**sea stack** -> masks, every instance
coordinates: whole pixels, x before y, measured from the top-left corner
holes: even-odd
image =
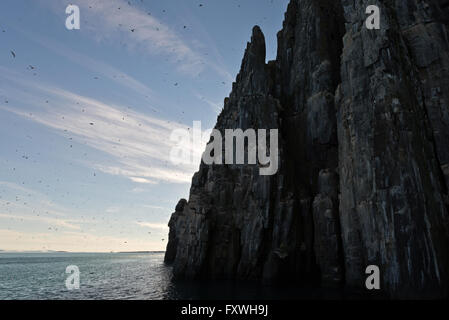
[[[299,285],[334,286],[365,288],[366,268],[373,264],[380,268],[382,292],[392,298],[448,298],[449,267],[449,2],[445,0],[391,0],[387,1],[319,0],[292,0],[288,7],[282,29],[278,34],[277,60],[266,62],[265,41],[261,28],[255,26],[246,49],[240,71],[214,127],[224,134],[224,129],[279,129],[279,170],[272,176],[259,175],[258,165],[202,165],[192,179],[189,200],[180,200],[171,219],[166,261],[173,263],[173,273],[176,278],[236,279],[255,280],[267,283],[295,282]],[[380,29],[368,30],[365,24],[367,7],[374,4],[381,9]]]

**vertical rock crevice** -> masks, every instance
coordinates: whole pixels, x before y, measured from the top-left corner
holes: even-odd
[[[438,160],[438,139],[434,150],[432,138],[446,133],[432,132],[426,117],[426,111],[420,92],[428,85],[426,80],[415,75],[414,55],[419,53],[415,50],[409,51],[407,41],[411,36],[405,39],[401,28],[404,24],[398,9],[393,10],[395,3],[397,7],[405,1],[388,1],[384,4],[379,4],[382,13],[381,30],[367,30],[363,24],[364,10],[370,3],[366,1],[343,1],[347,23],[342,60],[342,83],[338,96],[339,153],[341,198],[340,212],[348,285],[360,285],[364,278],[363,270],[367,265],[374,264],[381,267],[383,288],[393,296],[421,296],[425,292],[437,296],[446,294],[447,276],[448,213],[444,203],[445,186],[441,184],[441,171]],[[433,47],[429,41],[423,41],[428,49]],[[442,123],[432,123],[436,127]]]

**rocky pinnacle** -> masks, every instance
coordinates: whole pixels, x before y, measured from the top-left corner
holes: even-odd
[[[321,0],[292,0],[288,7],[282,29],[278,34],[278,50],[276,60],[266,63],[265,40],[262,31],[256,25],[246,49],[239,74],[217,120],[216,129],[279,129],[279,171],[273,176],[259,176],[258,165],[201,165],[193,178],[188,200],[180,200],[169,223],[170,231],[165,260],[173,265],[174,276],[178,278],[209,279],[249,279],[268,283],[293,282],[300,285],[365,287],[365,268],[370,265],[380,266],[382,292],[393,298],[424,297],[448,297],[449,268],[449,0],[389,0],[385,1]],[[373,4],[380,6],[381,29],[368,30],[365,25],[366,7]]]

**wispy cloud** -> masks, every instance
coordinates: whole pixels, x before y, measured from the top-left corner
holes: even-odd
[[[155,96],[153,90],[143,83],[130,75],[117,68],[98,60],[92,58],[86,55],[70,49],[65,46],[42,35],[33,34],[28,31],[20,30],[29,39],[46,48],[52,52],[57,54],[91,71],[97,75],[108,79],[128,89],[130,89],[148,98]]]
[[[21,90],[17,85],[25,86],[24,91],[29,91],[28,95],[19,94],[16,100],[25,104],[31,104],[35,107],[32,111],[14,107],[13,102],[6,106],[0,106],[2,110],[8,111],[56,130],[63,135],[72,134],[74,140],[108,154],[111,160],[106,163],[87,163],[92,167],[103,172],[114,175],[123,176],[137,183],[156,183],[160,182],[183,183],[188,183],[199,164],[174,165],[170,161],[170,150],[177,145],[177,141],[170,141],[170,136],[174,129],[189,129],[185,125],[149,116],[124,107],[106,103],[52,86],[32,83],[9,73],[7,69],[0,67],[2,71],[1,77],[6,77],[11,82],[15,82],[15,86],[9,90]],[[204,149],[203,145],[187,146],[195,154],[200,154]]]
[[[194,93],[195,97],[201,101],[202,101],[208,105],[216,114],[219,114],[221,112],[223,105],[223,103],[219,103],[219,102],[216,103],[212,101],[198,93]]]
[[[108,213],[116,213],[120,212],[120,208],[118,207],[108,207],[105,211]]]
[[[160,206],[150,205],[143,205],[141,206],[145,208],[156,209],[161,209],[169,211],[173,210],[170,208]]]
[[[71,229],[80,229],[80,224],[85,222],[68,217],[73,216],[72,212],[64,207],[57,204],[48,199],[46,195],[31,189],[12,182],[4,181],[0,181],[0,185],[4,193],[0,202],[0,219],[7,219],[11,221],[26,221]]]
[[[52,201],[45,195],[40,192],[25,187],[12,182],[6,181],[0,181],[0,186],[9,191],[9,195],[13,197],[8,201],[6,197],[4,198],[4,202],[8,204],[9,211],[12,207],[16,211],[30,211],[30,206],[29,208],[28,202],[32,202],[38,208],[32,209],[34,213],[44,213],[49,216],[58,217],[65,217],[71,215],[71,212],[64,207],[57,204]],[[20,202],[17,200],[21,200]]]
[[[130,179],[134,182],[148,184],[154,184],[155,182],[144,178],[134,177],[130,177]]]
[[[31,221],[44,223],[48,224],[52,226],[57,226],[66,228],[71,229],[81,229],[81,227],[73,222],[75,220],[56,218],[40,216],[35,216],[20,214],[16,214],[0,213],[0,219],[6,219],[22,221]]]
[[[149,191],[144,188],[138,187],[136,187],[130,190],[131,193],[143,193]]]
[[[100,42],[118,43],[131,50],[151,56],[157,55],[161,56],[177,66],[177,70],[192,76],[196,76],[206,68],[214,70],[217,74],[229,81],[233,78],[224,65],[222,59],[211,60],[199,52],[206,47],[210,48],[210,38],[206,46],[198,39],[193,39],[189,42],[172,28],[167,25],[144,9],[142,5],[122,0],[79,0],[75,3],[80,7],[82,24],[81,31]],[[61,4],[54,2],[43,2],[57,14],[61,14]],[[221,58],[220,54],[215,57]]]
[[[88,0],[80,0],[76,3],[81,8],[82,20],[86,22],[82,26],[82,30],[86,31],[93,36],[99,41],[108,41],[116,43],[118,39],[126,43],[126,47],[135,50],[143,51],[147,54],[155,55],[164,55],[174,63],[176,63],[180,71],[197,74],[204,68],[205,63],[200,55],[198,54],[169,27],[153,16],[142,10],[135,5],[130,5],[127,1],[117,0],[101,0],[93,2]],[[59,13],[60,7],[57,7]]]
[[[4,186],[8,188],[8,189],[12,189],[31,195],[37,193],[33,190],[17,184],[12,182],[6,181],[0,181],[0,186]]]
[[[139,225],[139,226],[148,228],[153,229],[157,229],[168,230],[168,225],[166,224],[157,223],[145,222],[139,222],[141,221],[135,223]]]

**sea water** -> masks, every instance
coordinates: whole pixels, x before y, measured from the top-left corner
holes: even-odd
[[[328,299],[357,298],[358,294],[348,296],[339,290],[322,290],[310,288],[300,288],[295,286],[285,287],[274,287],[264,286],[257,283],[246,283],[239,281],[228,282],[196,281],[173,282],[172,277],[172,268],[163,262],[164,252],[134,253],[66,253],[62,252],[48,253],[0,253],[0,300],[10,299],[45,300],[59,299],[70,300],[76,299],[99,300],[121,299],[142,300],[166,300],[223,299],[227,300],[242,299]],[[68,266],[77,266],[80,272],[79,276],[80,288],[73,290],[68,290],[66,286],[66,280],[70,275],[65,272]]]

